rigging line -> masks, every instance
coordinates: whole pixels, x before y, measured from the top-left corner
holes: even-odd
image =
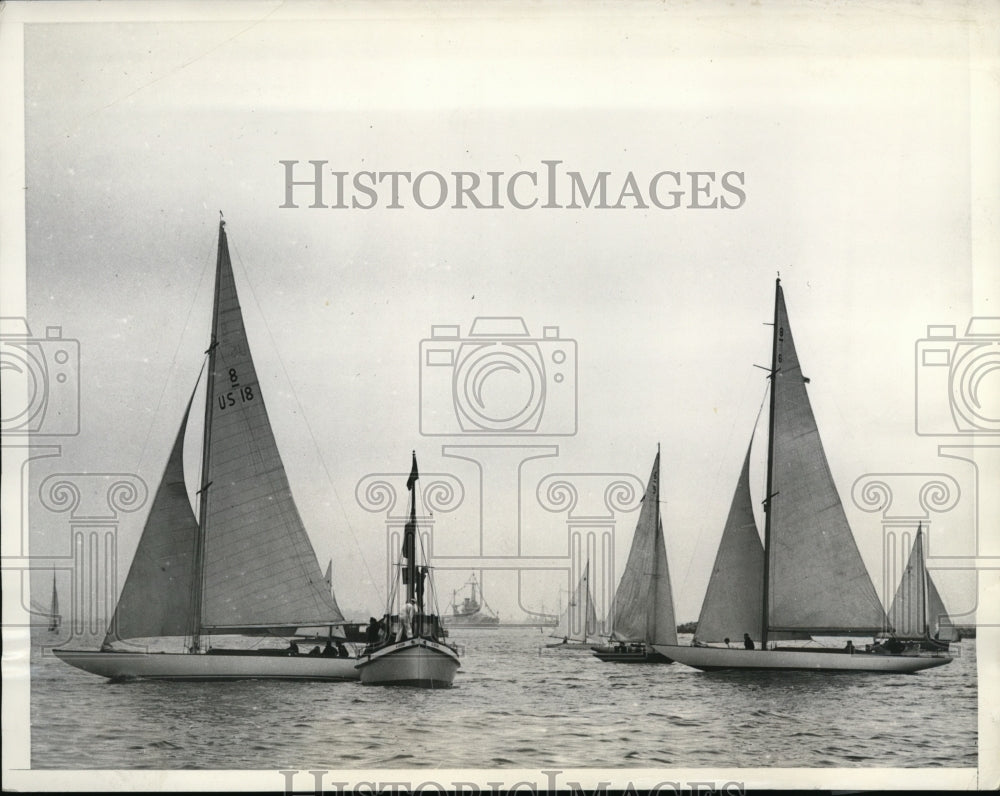
[[[414,534],[416,541],[420,546],[420,552],[429,576],[431,568],[421,535],[418,531],[418,526],[415,525]],[[432,579],[430,582],[430,595],[433,602],[434,614],[440,617],[440,613],[437,596],[437,591]],[[414,506],[416,514],[417,496],[417,486],[415,482],[414,487]]]
[[[278,352],[278,348],[265,315],[259,302],[237,246],[231,235],[231,228],[227,222],[227,230],[230,247],[243,274],[244,279],[270,340],[288,387],[307,429],[331,489],[336,499],[370,581],[382,600],[382,588],[372,574],[368,563],[335,485],[307,416],[291,381],[289,377],[283,360]]]
[[[191,317],[201,291],[205,276],[210,267],[214,267],[214,258],[212,254],[216,245],[214,241],[209,248],[209,255],[203,259],[205,263],[202,270],[197,287],[192,295],[181,332],[177,339],[177,344],[168,367],[168,377],[164,382],[152,415],[153,418],[157,417],[167,391],[167,387],[171,380],[169,374],[174,373],[180,350],[190,323]],[[136,466],[136,472],[140,472],[140,466],[144,459],[153,429],[156,424],[151,422],[147,426],[147,430]],[[201,368],[204,369],[204,361]],[[199,372],[198,381],[201,377]]]

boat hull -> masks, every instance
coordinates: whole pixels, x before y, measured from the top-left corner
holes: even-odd
[[[588,652],[592,650],[593,642],[583,641],[559,641],[561,642],[548,643],[544,646],[549,649],[558,649],[566,651],[584,652]]]
[[[274,654],[207,654],[79,651],[55,649],[54,653],[59,659],[72,666],[114,681],[148,680],[219,681],[229,680],[260,679],[321,681],[343,681],[360,679],[355,666],[357,659],[302,655],[294,656]]]
[[[932,639],[924,639],[919,642],[919,648],[921,651],[940,652],[948,653],[951,641],[944,641]]]
[[[608,646],[591,647],[596,658],[606,662],[637,664],[648,664],[652,663],[663,664],[671,664],[673,660],[651,648],[645,649],[620,651]]]
[[[425,638],[415,638],[388,645],[365,654],[355,663],[363,685],[398,685],[429,688],[444,688],[451,687],[460,664],[458,654],[450,646]]]
[[[952,658],[942,655],[895,655],[860,652],[849,653],[845,651],[784,648],[757,650],[711,647],[654,645],[656,651],[682,664],[705,671],[738,670],[762,671],[787,670],[901,673],[910,673],[951,663]]]

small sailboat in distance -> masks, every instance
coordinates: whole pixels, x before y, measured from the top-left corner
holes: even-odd
[[[597,624],[596,611],[589,584],[589,573],[590,563],[588,559],[581,577],[565,611],[560,618],[558,625],[549,633],[551,637],[561,639],[556,643],[545,644],[549,648],[588,651],[597,638]]]
[[[294,638],[296,627],[337,625],[345,621],[327,585],[294,501],[265,406],[262,389],[251,354],[231,264],[224,221],[220,220],[212,324],[206,364],[205,422],[201,440],[202,464],[197,517],[187,494],[183,446],[197,384],[188,401],[133,560],[100,652],[57,648],[53,654],[70,665],[110,679],[225,680],[253,678],[299,680],[358,680],[354,659],[337,658],[332,646],[301,656],[294,642],[284,649],[214,649],[209,642],[213,634]],[[137,639],[185,638],[184,652],[149,652],[138,648],[120,649],[115,645]]]
[[[816,645],[775,646],[775,640],[829,636],[873,636],[889,626],[887,617],[856,545],[826,459],[794,344],[779,278],[776,284],[770,391],[763,557],[751,540],[746,462],[741,474],[723,543],[727,555],[716,558],[718,572],[743,568],[761,585],[741,592],[715,578],[708,591],[701,621],[692,646],[656,645],[656,650],[676,661],[700,669],[857,671],[909,673],[950,663],[950,656],[892,652],[879,644],[866,651],[849,644],[844,650]],[[742,624],[758,619],[757,627],[737,626],[733,634],[746,641],[736,648],[707,645],[737,614]],[[759,595],[759,614],[747,606],[749,595]],[[738,534],[730,528],[731,523],[743,530]]]
[[[52,590],[49,617],[48,632],[53,633],[58,631],[61,626],[61,616],[59,610],[59,603],[56,582],[55,570],[53,568],[52,575]]]
[[[669,663],[673,661],[654,650],[653,644],[677,644],[677,634],[659,499],[660,471],[659,445],[647,486],[626,565],[616,591],[608,623],[611,629],[609,644],[592,647],[596,656],[603,661],[625,663]]]
[[[461,664],[456,649],[445,642],[439,614],[434,610],[426,611],[436,600],[430,567],[418,565],[418,551],[420,547],[417,531],[416,506],[417,494],[416,483],[419,477],[415,451],[406,488],[411,492],[409,518],[404,528],[401,556],[405,563],[399,563],[379,638],[373,638],[363,651],[356,665],[363,685],[401,685],[430,688],[450,688]]]
[[[922,650],[937,651],[947,651],[951,642],[958,640],[957,632],[926,566],[922,527],[919,525],[910,555],[890,608],[889,618],[896,640],[915,642]]]

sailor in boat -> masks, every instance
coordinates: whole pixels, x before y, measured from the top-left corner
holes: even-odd
[[[366,631],[366,643],[371,646],[378,643],[380,632],[380,623],[373,617],[371,617]]]
[[[415,598],[410,598],[404,606],[402,611],[401,622],[396,637],[397,642],[406,639],[413,638],[413,620],[417,612]]]
[[[287,652],[288,655],[295,656],[299,655],[299,649],[297,644],[293,640],[289,645]]]
[[[754,643],[748,633],[744,633],[744,645],[745,649],[750,650],[756,649]]]

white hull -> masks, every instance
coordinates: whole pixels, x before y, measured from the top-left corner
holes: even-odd
[[[450,687],[461,664],[455,650],[448,646],[425,638],[416,638],[389,645],[376,650],[370,654],[363,654],[356,664],[363,685],[404,685],[433,688]]]
[[[114,680],[129,680],[142,679],[199,681],[249,679],[309,680],[339,681],[360,679],[355,666],[357,659],[302,655],[294,656],[258,654],[215,654],[108,652],[66,650],[52,650],[58,658],[79,669]]]
[[[788,649],[751,650],[713,647],[654,645],[656,651],[679,663],[705,671],[728,670],[790,670],[875,672],[892,673],[910,673],[951,663],[952,658],[944,655],[894,655],[859,652],[850,653],[840,650]]]

